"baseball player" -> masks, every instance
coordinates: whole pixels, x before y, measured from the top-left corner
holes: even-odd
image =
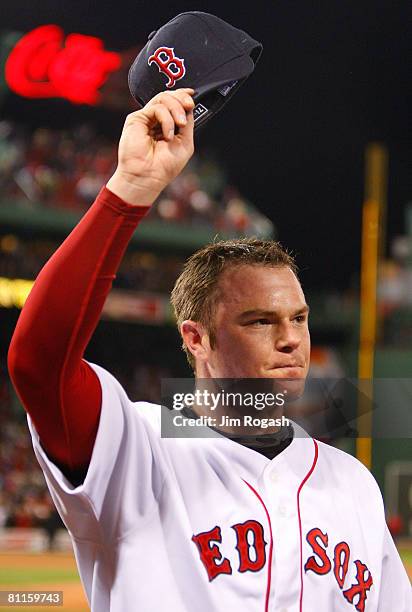
[[[118,167],[85,216],[41,271],[18,321],[9,352],[9,371],[26,410],[35,451],[57,508],[71,536],[79,571],[92,610],[96,612],[230,612],[333,612],[409,612],[412,608],[409,580],[387,528],[381,494],[373,477],[355,458],[306,436],[295,426],[269,429],[262,444],[258,436],[249,441],[215,427],[212,437],[194,439],[161,437],[161,407],[143,402],[132,402],[116,379],[107,371],[82,359],[131,234],[166,185],[179,174],[193,153],[193,89],[180,89],[162,93],[127,118],[119,144]],[[243,239],[209,245],[190,258],[174,288],[172,299],[184,345],[197,379],[250,378],[305,380],[309,364],[308,307],[291,258],[276,242]],[[196,403],[191,413],[202,414]]]

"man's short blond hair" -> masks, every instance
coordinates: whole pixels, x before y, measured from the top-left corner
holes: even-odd
[[[174,311],[179,332],[183,321],[192,320],[201,323],[208,332],[211,346],[215,346],[214,314],[219,298],[219,280],[224,270],[230,267],[241,265],[260,265],[276,267],[289,267],[297,277],[297,267],[291,254],[284,249],[279,242],[254,238],[242,238],[218,241],[207,245],[196,252],[186,261],[182,272],[178,278],[171,294],[171,301]],[[195,371],[195,359],[183,341],[182,348],[185,352],[190,365]]]

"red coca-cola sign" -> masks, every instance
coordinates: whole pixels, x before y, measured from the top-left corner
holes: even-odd
[[[48,98],[57,97],[64,98],[73,103],[95,105],[99,103],[99,89],[106,81],[110,73],[116,71],[121,65],[121,57],[119,53],[106,51],[100,38],[78,34],[69,34],[66,38],[62,29],[55,25],[43,25],[23,36],[11,51],[5,66],[5,77],[8,85],[12,91],[22,96],[32,98]]]

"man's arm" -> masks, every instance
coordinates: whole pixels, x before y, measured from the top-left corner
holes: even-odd
[[[21,314],[10,345],[8,362],[10,375],[23,404],[31,417],[45,449],[53,459],[70,473],[86,468],[90,460],[99,421],[101,402],[100,384],[94,372],[82,359],[85,349],[96,326],[106,297],[110,289],[117,269],[134,229],[165,186],[178,175],[193,153],[193,110],[192,89],[161,93],[142,109],[127,117],[120,141],[118,166],[113,176],[84,217],[42,270],[37,279]],[[179,131],[175,136],[175,126]]]

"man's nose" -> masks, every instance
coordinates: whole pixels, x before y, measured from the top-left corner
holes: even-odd
[[[293,322],[284,322],[278,326],[278,328],[276,331],[275,346],[278,351],[289,353],[297,349],[300,343],[300,334],[298,329],[294,326]]]

